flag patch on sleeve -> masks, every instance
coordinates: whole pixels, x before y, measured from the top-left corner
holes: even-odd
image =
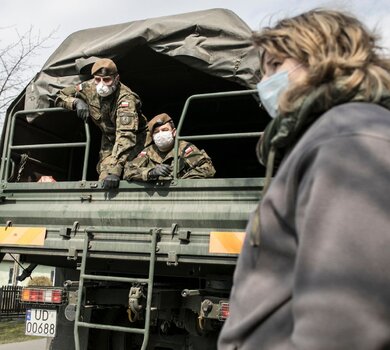
[[[193,152],[193,149],[190,145],[185,151],[185,156],[186,156]]]
[[[121,102],[120,105],[120,107],[128,107],[129,106],[129,102],[123,101],[125,102]]]
[[[141,151],[138,155],[137,157],[142,157],[146,156],[146,152],[145,151]]]

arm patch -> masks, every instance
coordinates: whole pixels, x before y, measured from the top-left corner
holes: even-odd
[[[186,148],[184,154],[184,156],[187,156],[193,152],[193,148],[190,146]]]

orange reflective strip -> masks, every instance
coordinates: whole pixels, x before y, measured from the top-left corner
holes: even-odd
[[[8,227],[6,230],[4,227],[0,227],[0,245],[16,245],[39,246],[43,246],[46,234],[46,227]]]
[[[241,250],[244,240],[245,236],[245,232],[210,232],[209,253],[220,253],[235,254],[239,254]]]

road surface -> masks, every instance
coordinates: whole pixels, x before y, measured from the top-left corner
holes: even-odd
[[[34,340],[15,343],[5,344],[0,345],[0,350],[46,350],[46,338],[39,338],[41,339],[36,339]]]

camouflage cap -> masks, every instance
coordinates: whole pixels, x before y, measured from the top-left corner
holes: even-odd
[[[154,128],[158,127],[172,121],[171,117],[167,114],[166,113],[162,113],[157,115],[149,121],[148,126],[150,133],[153,133]]]
[[[117,67],[115,63],[110,59],[106,58],[102,58],[104,59],[100,59],[95,62],[92,67],[91,72],[92,75],[96,75],[97,74],[99,70],[103,69],[105,70],[105,74],[109,75],[113,75],[117,73]]]

